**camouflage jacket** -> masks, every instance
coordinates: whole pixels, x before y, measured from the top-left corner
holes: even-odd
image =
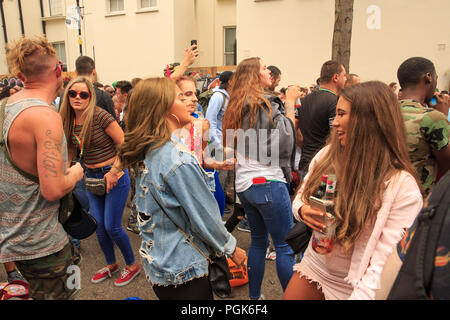
[[[403,116],[406,129],[407,139],[409,150],[410,160],[416,169],[426,196],[428,195],[435,181],[437,172],[437,163],[432,153],[432,150],[442,150],[448,145],[449,139],[449,122],[444,114],[432,108],[422,106],[419,102],[412,100],[401,100],[400,105]]]

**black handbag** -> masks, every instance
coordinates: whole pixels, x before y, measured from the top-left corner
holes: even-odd
[[[228,263],[225,255],[220,255],[213,252],[210,256],[207,256],[192,240],[173,220],[166,212],[164,208],[161,204],[157,195],[154,194],[150,187],[150,189],[155,199],[163,212],[171,221],[183,235],[193,247],[194,247],[207,259],[209,263],[208,270],[208,279],[212,289],[216,295],[222,298],[228,298],[231,294],[231,285],[229,281],[232,278]]]
[[[295,223],[294,227],[289,231],[285,238],[285,242],[289,244],[293,250],[295,254],[305,251],[309,243],[312,233],[311,229],[307,225],[300,221]]]
[[[95,232],[97,228],[98,224],[94,217],[84,210],[81,205],[77,198],[76,198],[71,191],[66,195],[61,200],[59,215],[59,220],[63,227],[66,232],[73,238],[81,240],[87,238]]]
[[[190,238],[184,231],[179,228],[178,229],[193,246],[207,259],[209,263],[208,270],[208,279],[213,290],[215,294],[221,298],[228,298],[231,294],[231,285],[229,281],[232,278],[228,263],[225,255],[220,255],[213,253],[208,257]]]

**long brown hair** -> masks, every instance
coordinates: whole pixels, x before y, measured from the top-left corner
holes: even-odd
[[[68,94],[69,91],[72,86],[77,83],[84,83],[87,87],[90,94],[90,100],[88,105],[83,113],[84,121],[80,135],[80,138],[83,142],[83,147],[88,148],[92,139],[94,123],[94,116],[96,109],[96,96],[95,91],[91,82],[87,78],[83,77],[77,77],[70,81],[65,92],[63,96],[62,101],[59,112],[62,118],[64,131],[67,141],[68,147],[72,148],[74,146],[72,142],[72,138],[74,127],[75,112],[70,105]]]
[[[126,126],[127,130],[124,143],[119,148],[119,157],[124,167],[131,166],[144,159],[147,149],[153,150],[158,148],[171,139],[171,133],[166,118],[175,100],[175,82],[167,78],[151,78],[140,81],[133,90],[128,106],[128,114]]]
[[[376,81],[372,81],[345,88],[340,95],[351,103],[349,123],[346,134],[347,138],[345,146],[341,146],[334,129],[332,130],[327,143],[329,150],[310,173],[302,195],[302,202],[309,203],[309,198],[319,185],[321,174],[336,174],[337,180],[335,206],[335,214],[337,222],[336,233],[336,242],[342,245],[345,249],[349,249],[366,225],[374,222],[376,218],[375,214],[381,205],[381,198],[386,186],[385,182],[401,170],[409,172],[416,180],[420,189],[416,172],[410,162],[406,141],[404,124],[398,102],[396,97],[386,84]]]
[[[230,97],[228,106],[225,112],[223,122],[223,140],[225,146],[226,136],[226,130],[231,129],[236,130],[241,128],[242,120],[245,114],[248,105],[250,115],[250,126],[253,126],[257,116],[258,112],[263,110],[265,104],[268,109],[268,113],[270,118],[272,117],[272,110],[269,101],[264,98],[264,89],[261,83],[260,76],[260,58],[255,57],[243,60],[238,66],[229,86]]]

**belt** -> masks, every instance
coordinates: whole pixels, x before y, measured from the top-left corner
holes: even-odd
[[[99,168],[86,168],[87,172],[92,173],[105,173],[109,172],[112,167],[110,164],[109,166],[107,166]]]

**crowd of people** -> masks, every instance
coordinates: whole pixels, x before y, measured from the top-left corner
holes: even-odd
[[[221,73],[210,87],[208,103],[200,105],[196,78],[187,72],[198,56],[197,44],[185,49],[183,62],[165,67],[163,77],[124,79],[105,86],[98,82],[94,60],[84,55],[76,60],[76,77],[64,82],[61,63],[46,38],[22,38],[9,45],[7,59],[11,73],[23,81],[23,89],[5,88],[2,102],[0,166],[0,260],[10,280],[28,281],[32,299],[74,299],[78,290],[67,286],[67,267],[80,261],[80,240],[69,237],[58,220],[60,199],[70,191],[98,223],[96,236],[104,258],[97,272],[90,277],[93,284],[105,281],[121,270],[113,284],[124,287],[144,271],[158,299],[215,299],[208,277],[209,256],[214,253],[228,257],[239,267],[247,263],[249,299],[264,300],[262,287],[266,259],[276,260],[276,268],[284,299],[380,299],[379,290],[393,285],[382,281],[382,273],[405,233],[413,224],[436,183],[449,169],[450,159],[448,110],[450,103],[448,91],[437,92],[437,73],[432,61],[421,57],[408,58],[398,68],[399,93],[395,82],[364,81],[356,74],[348,74],[344,65],[332,60],[324,62],[316,82],[308,87],[295,85],[277,90],[282,77],[282,71],[274,65],[266,66],[261,58],[246,58],[234,70]],[[326,254],[317,250],[314,235],[303,253],[296,255],[284,238],[296,223],[303,223],[314,232],[326,233],[333,229],[330,251]],[[326,212],[314,205],[323,175],[335,177],[334,193],[328,193]],[[232,233],[236,228],[250,232],[250,249],[245,253]],[[87,178],[96,178],[105,182],[106,193],[98,195],[85,185]],[[140,234],[142,241],[139,251],[134,253],[126,230]],[[127,264],[121,268],[114,254],[116,245]],[[121,222],[125,212],[129,212],[128,224],[125,229]],[[233,204],[232,212],[227,212],[226,203]],[[332,219],[326,218],[331,204]]]

